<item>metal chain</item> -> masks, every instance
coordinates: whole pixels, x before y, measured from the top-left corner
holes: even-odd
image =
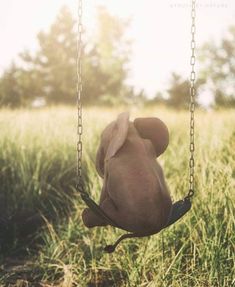
[[[195,186],[194,169],[195,164],[194,155],[195,148],[194,137],[194,116],[195,106],[196,86],[195,88],[196,77],[195,66],[196,58],[195,54],[196,46],[195,36],[196,32],[196,0],[192,0],[192,4],[191,17],[192,21],[191,28],[191,54],[190,63],[191,67],[190,82],[190,144],[189,151],[190,149],[189,170],[189,190],[187,198],[191,198],[194,194],[194,184]],[[78,177],[77,187],[80,188],[82,179],[82,154],[83,150],[82,141],[83,128],[82,121],[82,105],[81,101],[82,87],[82,28],[83,30],[82,21],[82,0],[78,0],[78,21],[77,28],[78,32],[77,41],[77,63],[76,67],[77,73],[77,132],[78,136],[77,147],[77,179]]]
[[[195,36],[196,32],[196,0],[192,0],[191,18],[192,22],[191,27],[191,54],[190,63],[191,67],[190,82],[190,103],[189,107],[190,111],[190,144],[189,149],[190,153],[189,164],[189,191],[187,197],[187,198],[191,198],[194,194],[195,183],[194,172],[195,163],[194,156],[195,147],[194,136],[195,131],[194,116],[195,108],[196,86],[196,77],[195,66],[196,58],[195,54],[196,46]]]
[[[82,93],[82,51],[82,32],[83,28],[82,21],[82,13],[83,11],[82,0],[78,0],[78,13],[77,18],[78,16],[77,33],[77,56],[76,60],[77,62],[76,66],[77,78],[77,131],[78,138],[77,145],[77,185],[76,187],[81,196],[83,200],[91,210],[97,214],[97,215],[108,223],[113,226],[119,227],[117,223],[114,221],[90,198],[89,194],[85,191],[84,186],[82,180],[82,156],[83,150],[82,137],[83,133],[82,110],[82,103],[81,99]]]
[[[78,180],[77,184],[77,188],[80,188],[82,184],[82,153],[83,149],[82,142],[83,127],[82,122],[82,105],[81,101],[82,89],[82,28],[83,30],[82,21],[82,0],[78,0],[78,9],[77,36],[77,56],[76,61],[77,61],[76,65],[77,79],[77,130],[78,139],[77,144],[77,180]]]

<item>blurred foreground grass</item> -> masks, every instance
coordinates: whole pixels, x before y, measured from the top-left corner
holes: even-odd
[[[122,243],[114,254],[109,255],[102,252],[103,246],[113,242],[122,232],[111,227],[88,230],[83,226],[80,216],[84,207],[74,187],[76,179],[76,109],[58,107],[39,110],[1,110],[0,117],[0,214],[2,225],[10,218],[11,226],[0,229],[1,254],[0,259],[0,286],[61,286],[65,287],[76,286],[185,286],[230,286],[234,285],[235,203],[235,114],[234,110],[228,111],[206,112],[196,112],[196,191],[192,209],[181,222],[159,234],[149,238],[130,240]],[[138,116],[157,116],[167,123],[170,131],[170,144],[164,155],[159,159],[164,169],[172,196],[176,200],[187,194],[188,180],[188,154],[189,116],[187,112],[177,112],[161,108],[152,107],[144,110],[135,109],[131,110],[131,118]],[[90,108],[84,110],[84,174],[88,190],[98,202],[102,183],[95,170],[94,163],[100,132],[122,110]],[[162,246],[164,240],[164,253]]]

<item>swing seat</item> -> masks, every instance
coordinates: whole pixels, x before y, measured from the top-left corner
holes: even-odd
[[[173,224],[180,219],[190,210],[191,206],[191,202],[189,198],[187,197],[182,200],[180,200],[174,203],[167,223],[163,229],[168,227]],[[124,239],[128,238],[139,237],[136,233],[128,233],[123,235],[112,245],[107,245],[104,249],[105,252],[110,253],[114,252],[118,244]]]
[[[173,224],[177,221],[181,219],[191,208],[191,202],[189,198],[184,198],[186,199],[180,200],[178,201],[173,204],[171,212],[167,223],[165,227],[164,228],[168,227]]]

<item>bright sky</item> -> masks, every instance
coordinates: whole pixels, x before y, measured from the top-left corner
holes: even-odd
[[[95,7],[101,4],[107,7],[112,13],[121,17],[131,17],[132,21],[128,34],[133,41],[133,53],[130,66],[130,75],[129,82],[133,84],[138,89],[144,88],[150,96],[154,95],[157,90],[164,88],[167,84],[172,71],[178,72],[186,76],[189,76],[190,38],[190,0],[96,0],[83,0],[84,4],[84,24],[91,34],[94,27]],[[73,0],[22,0],[18,1],[14,0],[0,0],[0,32],[1,46],[0,71],[3,71],[16,56],[20,52],[24,49],[28,49],[32,51],[37,47],[36,35],[40,30],[45,29],[53,22],[61,6],[65,4],[69,6],[73,11],[76,16],[77,1]],[[219,39],[226,30],[228,26],[235,23],[235,0],[197,0],[198,5],[197,14],[197,42],[199,46],[206,41],[213,39]]]

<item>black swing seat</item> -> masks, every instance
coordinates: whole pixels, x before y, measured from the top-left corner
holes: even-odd
[[[180,219],[190,210],[191,206],[191,202],[189,197],[187,197],[182,200],[180,200],[174,203],[172,207],[170,215],[167,223],[163,228],[163,229],[168,227],[173,224]],[[104,249],[105,252],[110,253],[114,252],[118,244],[124,239],[128,238],[139,237],[136,233],[128,233],[123,235],[112,245],[107,245]]]
[[[170,214],[167,222],[163,229],[168,227],[173,224],[177,221],[181,219],[191,208],[191,202],[189,197],[186,197],[182,200],[180,200],[176,202],[172,205],[171,213]],[[82,189],[80,192],[81,196],[83,200],[90,209],[94,211],[94,212],[108,223],[113,226],[120,228],[116,222],[115,222],[110,218],[108,216],[100,207],[100,206],[93,201],[90,197],[89,194]]]
[[[172,209],[170,215],[168,219],[168,221],[164,228],[166,228],[173,224],[184,216],[191,208],[191,203],[190,199],[186,197],[182,200],[180,200],[174,203],[172,207]]]
[[[191,206],[191,205],[190,196],[186,197],[182,200],[175,202],[172,206],[171,212],[166,225],[162,228],[164,229],[168,227],[173,224],[180,219],[190,210]],[[88,207],[93,210],[96,214],[105,220],[111,225],[116,227],[121,228],[101,209],[99,205],[98,205],[90,198],[88,193],[84,191],[83,187],[82,189],[78,189],[81,195],[81,197]],[[128,233],[123,235],[112,245],[107,245],[104,249],[105,252],[110,253],[114,252],[117,246],[123,239],[127,238],[140,237],[133,233]]]

